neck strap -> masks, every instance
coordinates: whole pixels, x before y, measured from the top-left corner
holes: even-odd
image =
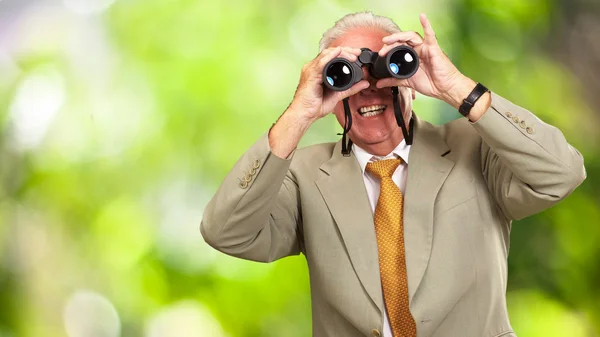
[[[398,99],[399,92],[397,87],[395,86],[391,88],[393,97],[393,101],[394,111],[396,119],[397,125],[401,127],[405,141],[407,145],[412,145],[413,137],[413,130],[414,120],[412,117],[410,118],[409,127],[410,130],[407,130],[406,123],[405,123]]]

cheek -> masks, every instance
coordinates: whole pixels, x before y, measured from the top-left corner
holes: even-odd
[[[343,126],[344,125],[345,115],[343,105],[340,101],[335,107],[333,111],[333,113],[338,121],[339,124]]]

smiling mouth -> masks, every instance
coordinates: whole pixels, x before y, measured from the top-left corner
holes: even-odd
[[[358,113],[363,117],[370,117],[382,114],[385,110],[387,106],[385,105],[374,105],[370,106],[362,107],[358,109]]]

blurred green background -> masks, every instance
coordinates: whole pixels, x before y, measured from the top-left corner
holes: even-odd
[[[266,265],[239,260],[217,253],[205,244],[198,229],[205,205],[237,158],[270,127],[291,101],[303,64],[317,55],[319,36],[345,13],[367,9],[393,18],[403,30],[420,30],[418,14],[426,11],[442,47],[462,72],[560,128],[584,156],[589,179],[559,206],[513,224],[509,269],[508,303],[512,323],[519,336],[600,336],[600,144],[598,135],[600,103],[600,0],[420,0],[351,1],[333,0],[173,0],[0,0],[0,337],[32,336],[107,337],[146,336],[208,337],[309,336],[311,331],[309,287],[306,264],[302,255]],[[415,102],[415,113],[436,124],[460,117],[456,110],[420,95]],[[331,116],[314,124],[302,144],[337,140],[340,128]]]

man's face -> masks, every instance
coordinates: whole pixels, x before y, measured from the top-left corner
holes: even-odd
[[[370,76],[366,67],[363,67],[363,79],[370,81],[370,87],[350,97],[349,102],[353,123],[349,135],[355,144],[371,153],[370,149],[379,148],[391,148],[390,152],[403,138],[401,128],[397,125],[394,113],[391,88],[387,87],[379,89],[375,85],[377,80]],[[342,46],[357,48],[368,48],[377,53],[383,45],[382,38],[390,34],[374,28],[359,28],[348,32],[333,42],[331,47]],[[344,112],[343,103],[339,102],[333,110],[340,125],[344,126]]]

